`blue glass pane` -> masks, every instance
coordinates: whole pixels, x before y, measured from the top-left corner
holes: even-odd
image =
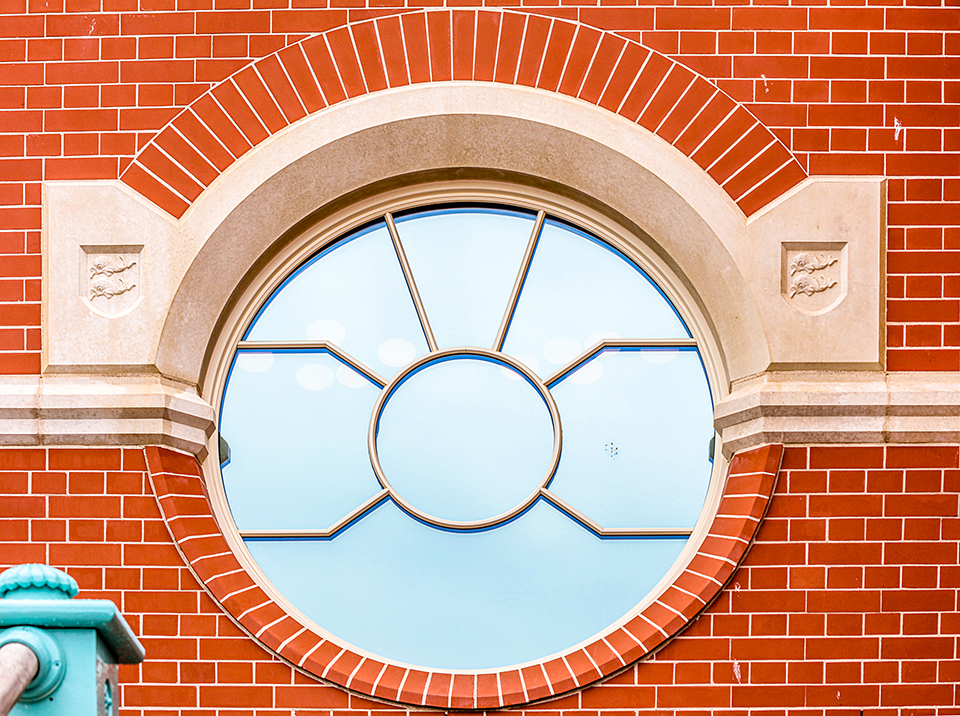
[[[550,414],[540,394],[517,372],[501,364],[475,358],[460,358],[430,364],[410,377],[390,396],[381,414],[377,439],[378,452],[384,475],[403,500],[431,516],[450,521],[473,521],[494,518],[521,504],[542,482],[550,465],[554,436]]]
[[[251,554],[274,585],[304,613],[337,637],[384,657],[419,666],[449,669],[491,669],[537,659],[570,647],[604,629],[635,606],[671,566],[684,546],[685,540],[600,540],[541,500],[522,517],[497,529],[478,533],[456,533],[437,530],[409,518],[388,501],[331,541],[246,541]]]
[[[379,223],[362,231],[312,260],[283,285],[260,314],[244,339],[257,341],[329,340],[385,377],[391,376],[401,367],[427,352],[426,342],[386,225]]]
[[[281,593],[327,631],[367,652],[426,668],[493,669],[544,658],[591,638],[631,611],[669,570],[686,543],[686,538],[601,539],[543,499],[511,522],[478,532],[456,531],[417,521],[389,499],[331,539],[246,539],[252,556]],[[644,348],[605,351],[552,386],[563,424],[563,455],[550,488],[557,497],[607,528],[692,528],[699,517],[711,477],[712,404],[704,371],[695,349]],[[223,471],[227,499],[240,529],[326,529],[379,492],[365,439],[380,389],[327,353],[288,350],[267,352],[243,349],[239,353],[224,396],[221,428],[233,451]],[[379,462],[395,494],[421,514],[445,522],[485,521],[523,505],[545,479],[553,452],[553,425],[543,397],[522,375],[496,360],[467,355],[436,361],[407,377],[384,404],[375,445]],[[606,244],[558,221],[546,220],[504,348],[545,378],[603,338],[646,339],[689,338],[689,334],[669,302],[642,272]],[[246,340],[329,340],[388,379],[428,349],[386,226],[381,222],[349,236],[296,272],[260,313]],[[440,347],[492,346],[533,225],[533,215],[519,210],[459,207],[422,210],[397,219],[399,232]]]
[[[604,527],[693,527],[700,514],[712,472],[708,446],[713,434],[713,412],[707,381],[696,350],[641,349],[604,352],[556,385],[552,391],[563,419],[563,450],[560,465],[550,488],[553,493]]]
[[[546,221],[503,349],[546,377],[592,345],[605,338],[645,339],[686,338],[690,336],[670,304],[647,277],[619,255],[588,235],[559,222]]]
[[[431,211],[397,218],[398,230],[432,329],[440,348],[467,346],[492,347],[532,231],[535,217],[529,214],[490,208],[456,208]]]
[[[224,487],[238,529],[326,529],[381,490],[370,465],[366,437],[372,410],[380,389],[350,368],[326,353],[257,352],[243,351],[237,354],[224,397],[220,430],[231,447],[231,460],[223,469]]]

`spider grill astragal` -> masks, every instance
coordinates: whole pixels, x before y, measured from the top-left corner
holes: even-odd
[[[490,204],[447,204],[388,213],[328,244],[292,272],[264,303],[237,344],[221,407],[220,433],[229,443],[231,458],[222,465],[223,487],[238,534],[262,574],[298,612],[340,641],[394,662],[449,669],[485,670],[538,660],[573,647],[627,615],[672,568],[699,519],[711,478],[712,400],[699,348],[675,306],[637,264],[608,242],[544,212]]]

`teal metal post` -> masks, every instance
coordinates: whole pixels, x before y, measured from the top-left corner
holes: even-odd
[[[27,646],[36,657],[37,664],[35,674],[9,713],[14,716],[117,716],[119,705],[118,663],[140,663],[146,655],[143,648],[113,602],[106,600],[72,600],[79,590],[76,581],[65,573],[45,565],[29,564],[11,568],[0,574],[0,652],[8,643]]]

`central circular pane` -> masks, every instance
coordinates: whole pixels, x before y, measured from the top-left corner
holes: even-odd
[[[701,356],[678,312],[639,266],[609,243],[563,221],[525,209],[483,205],[440,205],[389,214],[333,241],[295,270],[266,302],[239,345],[222,403],[220,433],[232,449],[222,468],[224,494],[247,550],[271,586],[342,648],[425,669],[490,670],[549,660],[604,634],[631,617],[678,560],[698,522],[712,475],[713,408]]]
[[[519,372],[508,365],[471,355],[433,362],[410,375],[390,395],[381,412],[376,441],[380,465],[396,496],[424,515],[448,522],[468,522],[489,520],[510,511],[525,502],[543,482],[550,468],[555,434],[549,410],[536,388]]]

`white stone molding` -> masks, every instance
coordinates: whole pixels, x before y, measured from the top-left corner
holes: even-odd
[[[725,456],[762,444],[955,444],[960,441],[960,373],[885,373],[878,371],[817,372],[769,372],[738,382],[731,393],[717,404],[716,421]],[[202,461],[215,427],[214,409],[189,388],[157,376],[60,375],[52,376],[8,376],[0,378],[0,446],[72,445],[77,446],[132,446],[160,444],[197,455]]]
[[[153,444],[163,445],[197,455],[202,459],[206,454],[207,442],[215,427],[213,408],[197,396],[193,389],[158,376],[84,375],[57,375],[53,376],[0,376],[0,446],[60,446],[64,445],[101,446],[137,446]]]
[[[716,357],[731,381],[772,367],[880,368],[884,183],[878,178],[811,178],[747,220],[725,192],[690,159],[647,130],[591,104],[545,91],[481,83],[443,83],[413,86],[366,95],[305,118],[252,149],[218,178],[178,222],[118,182],[50,182],[45,185],[45,370],[59,371],[104,365],[149,365],[178,380],[200,384],[214,333],[237,289],[284,236],[312,213],[391,181],[430,171],[437,177],[467,170],[524,177],[535,187],[561,187],[588,204],[612,211],[671,266],[707,315],[722,355]],[[785,299],[781,285],[785,245],[843,245],[843,297],[827,310],[800,311]],[[78,261],[93,253],[140,246],[137,304],[118,315],[92,311],[80,295]]]
[[[763,370],[770,361],[764,329],[731,247],[748,243],[745,218],[727,194],[694,162],[651,132],[592,104],[542,90],[483,83],[439,83],[386,90],[339,104],[297,122],[249,151],[207,188],[178,222],[118,182],[48,182],[45,186],[46,271],[49,276],[45,332],[50,344],[43,369],[59,371],[97,365],[148,364],[179,380],[201,384],[210,341],[240,285],[256,278],[249,274],[304,219],[346,200],[355,202],[428,173],[434,180],[461,178],[466,170],[492,178],[512,176],[532,187],[560,189],[616,216],[673,267],[673,273],[693,291],[721,344],[720,362],[733,378]],[[143,244],[145,295],[138,309],[112,320],[75,307],[78,246]],[[131,354],[136,344],[138,356],[124,359],[121,346]]]
[[[82,296],[91,310],[100,315],[110,318],[128,313],[136,308],[142,296],[142,282],[140,272],[142,245],[124,246],[98,245],[94,246],[80,246],[84,253],[79,264],[83,275],[80,280]]]
[[[942,441],[955,436],[953,404],[917,386],[930,379],[883,375],[885,180],[872,177],[812,177],[748,219],[704,170],[656,135],[592,104],[546,91],[485,83],[454,82],[410,86],[366,95],[306,117],[253,148],[212,183],[178,221],[117,181],[46,182],[44,186],[43,379],[0,383],[0,423],[10,423],[7,439],[27,444],[166,444],[199,454],[213,429],[216,392],[207,373],[221,370],[225,337],[248,298],[263,291],[271,266],[307,233],[324,242],[345,225],[337,217],[381,200],[399,188],[492,182],[511,185],[610,229],[638,254],[654,257],[672,298],[682,297],[707,352],[726,452],[766,442]],[[99,260],[124,281],[97,290],[89,284]],[[790,268],[801,258],[816,264],[798,284]],[[122,398],[109,387],[123,385]]]
[[[155,363],[156,349],[171,298],[196,251],[186,242],[179,224],[118,181],[80,181],[72,182],[50,182],[44,185],[43,227],[44,272],[43,277],[43,363],[45,372],[92,370],[107,366],[148,367]],[[92,297],[95,279],[107,277],[110,286],[121,279],[134,289],[110,298]],[[134,265],[110,276],[93,275],[98,258],[110,267]]]
[[[769,372],[737,383],[730,394],[717,404],[715,423],[721,435],[724,452],[728,455],[760,444],[953,443],[960,442],[960,373],[886,373],[878,371],[853,371],[839,372]]]
[[[883,359],[884,263],[886,237],[884,180],[876,177],[812,177],[748,219],[749,246],[740,246],[735,258],[750,287],[762,316],[771,355],[771,368],[874,369],[881,367]]]

